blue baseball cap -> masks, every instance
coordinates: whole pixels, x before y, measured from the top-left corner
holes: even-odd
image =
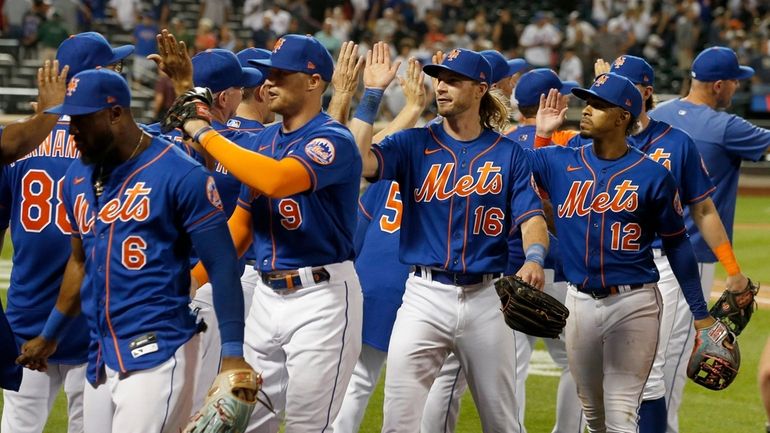
[[[642,105],[641,93],[629,79],[620,75],[613,73],[607,73],[598,76],[589,89],[581,88],[576,88],[572,89],[572,93],[579,98],[585,100],[592,96],[628,111],[636,118],[641,113]]]
[[[307,35],[288,34],[277,40],[269,59],[252,59],[247,61],[252,65],[308,74],[319,74],[324,81],[331,82],[334,68],[334,62],[328,50],[314,37]]]
[[[89,69],[93,69],[100,66],[103,67],[117,63],[132,54],[134,50],[134,45],[124,45],[113,49],[104,36],[96,32],[85,32],[71,36],[63,41],[57,49],[56,58],[62,68],[69,64],[68,79],[82,71]]]
[[[647,86],[654,86],[654,71],[650,64],[644,59],[640,57],[628,55],[622,55],[615,60],[611,67],[610,72],[620,75],[629,79],[632,83]]]
[[[256,87],[264,83],[264,76],[260,71],[253,67],[243,68],[235,54],[228,50],[222,49],[208,49],[197,54],[192,58],[193,72],[193,82],[195,86],[208,87],[212,93],[217,93],[232,87]]]
[[[527,66],[526,60],[517,58],[510,60],[506,60],[502,54],[495,50],[484,50],[479,53],[489,62],[492,70],[492,75],[491,82],[496,83],[519,72]]]
[[[691,77],[703,82],[711,82],[721,80],[729,80],[733,79],[742,80],[747,79],[753,76],[755,72],[753,68],[739,65],[738,59],[736,53],[730,48],[719,46],[708,48],[698,54],[692,64]]]
[[[450,71],[466,77],[476,81],[492,84],[492,69],[489,62],[480,53],[470,50],[460,48],[458,49],[453,49],[444,59],[441,64],[431,64],[423,67],[423,71],[428,75],[432,77],[437,77],[441,71]]]
[[[262,75],[267,75],[268,68],[264,66],[253,65],[248,62],[250,60],[265,59],[269,59],[271,55],[271,51],[261,48],[255,48],[251,47],[242,50],[237,53],[236,56],[243,67],[247,67],[256,68],[260,70],[264,74]]]
[[[557,74],[553,70],[546,68],[537,68],[522,75],[517,84],[514,92],[514,96],[519,106],[524,107],[538,105],[540,100],[540,95],[547,94],[552,89],[556,89],[562,94],[569,94],[573,88],[579,87],[578,83],[574,81],[561,81]]]
[[[79,115],[90,114],[114,106],[130,107],[131,95],[127,82],[121,75],[111,70],[99,68],[101,69],[89,69],[76,74],[68,83],[63,103],[46,110],[46,113],[62,115]]]

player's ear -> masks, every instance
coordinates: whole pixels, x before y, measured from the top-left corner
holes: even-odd
[[[490,87],[487,83],[483,82],[480,82],[478,87],[479,91],[478,96],[480,100],[490,89]]]
[[[308,86],[307,88],[310,92],[311,91],[321,88],[321,89],[325,89],[325,83],[321,77],[320,74],[311,74],[307,82]]]
[[[124,109],[123,107],[117,105],[110,107],[109,112],[110,122],[113,123],[117,123],[123,115]]]

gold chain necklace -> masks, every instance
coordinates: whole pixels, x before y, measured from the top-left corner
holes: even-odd
[[[104,166],[100,164],[99,168],[99,172],[93,186],[96,197],[100,197],[104,190],[104,179],[103,170]],[[127,160],[131,160],[137,153],[140,147],[145,136],[145,132],[141,132],[139,140],[135,146],[131,154]]]

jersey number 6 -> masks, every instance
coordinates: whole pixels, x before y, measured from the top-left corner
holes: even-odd
[[[22,179],[21,186],[20,221],[25,231],[37,233],[42,232],[54,219],[56,227],[64,234],[68,235],[72,233],[72,228],[68,220],[65,208],[62,202],[62,193],[63,177],[55,181],[51,177],[45,170],[29,170]],[[55,195],[55,204],[53,203]]]

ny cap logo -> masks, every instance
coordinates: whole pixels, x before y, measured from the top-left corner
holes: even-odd
[[[460,50],[458,49],[453,49],[448,55],[447,57],[447,61],[452,61],[456,59],[460,54]]]
[[[600,76],[595,80],[594,85],[594,86],[598,87],[604,84],[605,84],[609,77],[607,77],[609,76],[605,74]]]
[[[614,63],[614,67],[617,68],[621,67],[625,62],[625,56],[621,56],[616,59]]]
[[[275,53],[280,50],[283,45],[285,41],[285,39],[283,38],[281,38],[276,41],[276,42],[273,49],[273,53]]]
[[[72,78],[68,84],[67,86],[66,95],[68,96],[72,96],[74,92],[75,92],[78,86],[78,84],[80,80],[79,78]]]

